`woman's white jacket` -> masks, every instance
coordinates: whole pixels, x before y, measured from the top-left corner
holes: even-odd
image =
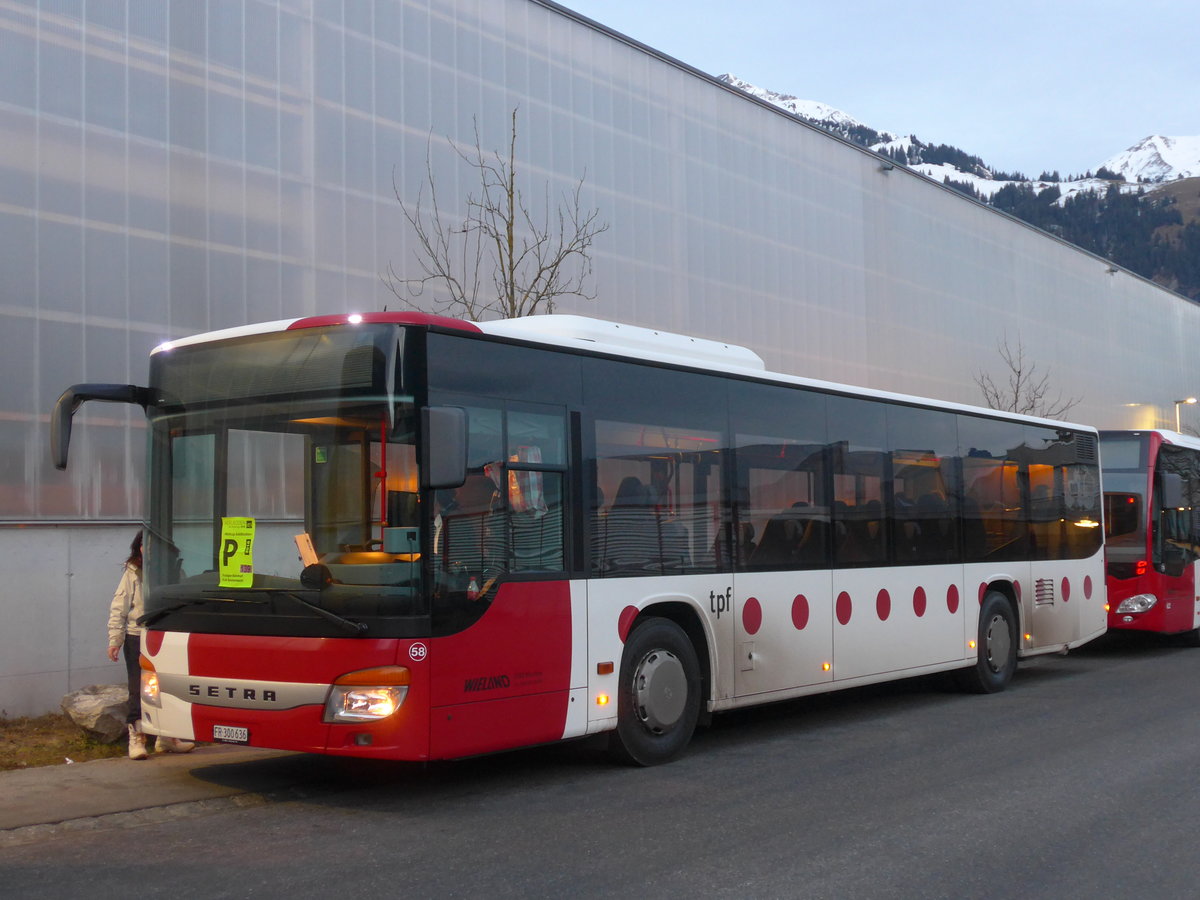
[[[112,601],[108,623],[108,643],[110,647],[123,645],[126,635],[141,635],[144,629],[135,622],[144,613],[141,570],[127,562]]]

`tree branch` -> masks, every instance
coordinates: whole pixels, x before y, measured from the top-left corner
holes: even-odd
[[[512,109],[507,155],[484,153],[476,121],[474,149],[470,153],[448,139],[458,158],[477,173],[478,189],[467,197],[465,219],[458,225],[446,224],[440,207],[428,149],[425,178],[414,207],[407,206],[393,176],[393,190],[416,240],[414,274],[405,275],[390,262],[382,280],[392,293],[414,308],[429,286],[436,286],[443,296],[428,298],[436,311],[478,320],[488,315],[514,317],[554,311],[559,297],[576,296],[590,301],[596,297],[584,289],[593,272],[590,251],[595,238],[609,229],[595,209],[583,210],[581,199],[583,177],[560,200],[552,214],[548,185],[539,217],[527,205],[516,178],[517,108]],[[480,293],[484,279],[491,281],[492,295]],[[483,273],[490,266],[490,279]]]
[[[1014,412],[1027,415],[1055,419],[1064,417],[1082,398],[1063,399],[1061,392],[1050,399],[1051,386],[1049,369],[1039,375],[1037,364],[1027,360],[1022,342],[1018,336],[1016,349],[1011,348],[1006,335],[997,345],[997,350],[1008,372],[1006,386],[1001,388],[987,372],[977,372],[974,378],[988,408]]]

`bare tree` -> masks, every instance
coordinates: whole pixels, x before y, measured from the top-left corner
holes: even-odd
[[[448,139],[460,159],[478,173],[478,191],[469,195],[464,219],[450,223],[441,207],[429,157],[426,161],[426,178],[413,207],[406,203],[394,181],[393,188],[404,215],[416,237],[419,274],[409,277],[390,263],[383,282],[401,300],[415,307],[430,284],[444,288],[444,296],[436,296],[430,303],[434,311],[477,321],[492,315],[507,318],[554,312],[558,298],[570,296],[591,300],[596,296],[584,287],[592,272],[590,249],[595,238],[609,227],[598,219],[598,209],[585,210],[581,204],[582,177],[551,211],[550,190],[547,184],[540,212],[535,216],[518,186],[516,167],[517,111],[513,108],[507,156],[482,151],[477,121],[473,151],[466,151]]]
[[[1019,335],[1015,351],[1009,344],[1007,335],[996,347],[1008,371],[1005,383],[997,384],[989,374],[982,372],[976,373],[975,382],[979,387],[989,408],[1048,418],[1063,418],[1082,398],[1063,399],[1061,392],[1050,398],[1050,375],[1048,370],[1039,375],[1037,364],[1027,359]]]

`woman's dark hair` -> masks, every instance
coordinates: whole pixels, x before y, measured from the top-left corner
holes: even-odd
[[[141,570],[143,561],[142,554],[142,544],[143,538],[142,531],[139,529],[136,534],[130,545],[130,554],[125,562]]]

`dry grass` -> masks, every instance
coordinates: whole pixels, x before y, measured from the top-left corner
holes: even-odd
[[[103,743],[90,736],[64,714],[48,714],[38,717],[0,718],[0,771],[63,764],[69,760],[77,762],[103,758],[124,756],[127,750],[126,741],[120,740],[111,744]]]
[[[1176,199],[1176,208],[1180,213],[1184,223],[1200,218],[1200,178],[1191,178],[1171,182],[1148,189],[1147,194],[1152,197],[1159,199],[1169,196]]]
[[[1147,191],[1147,196],[1161,200],[1169,197],[1175,200],[1175,209],[1179,212],[1182,219],[1182,225],[1159,226],[1154,235],[1166,239],[1173,244],[1178,242],[1184,226],[1200,220],[1200,178],[1189,178],[1154,187]]]

